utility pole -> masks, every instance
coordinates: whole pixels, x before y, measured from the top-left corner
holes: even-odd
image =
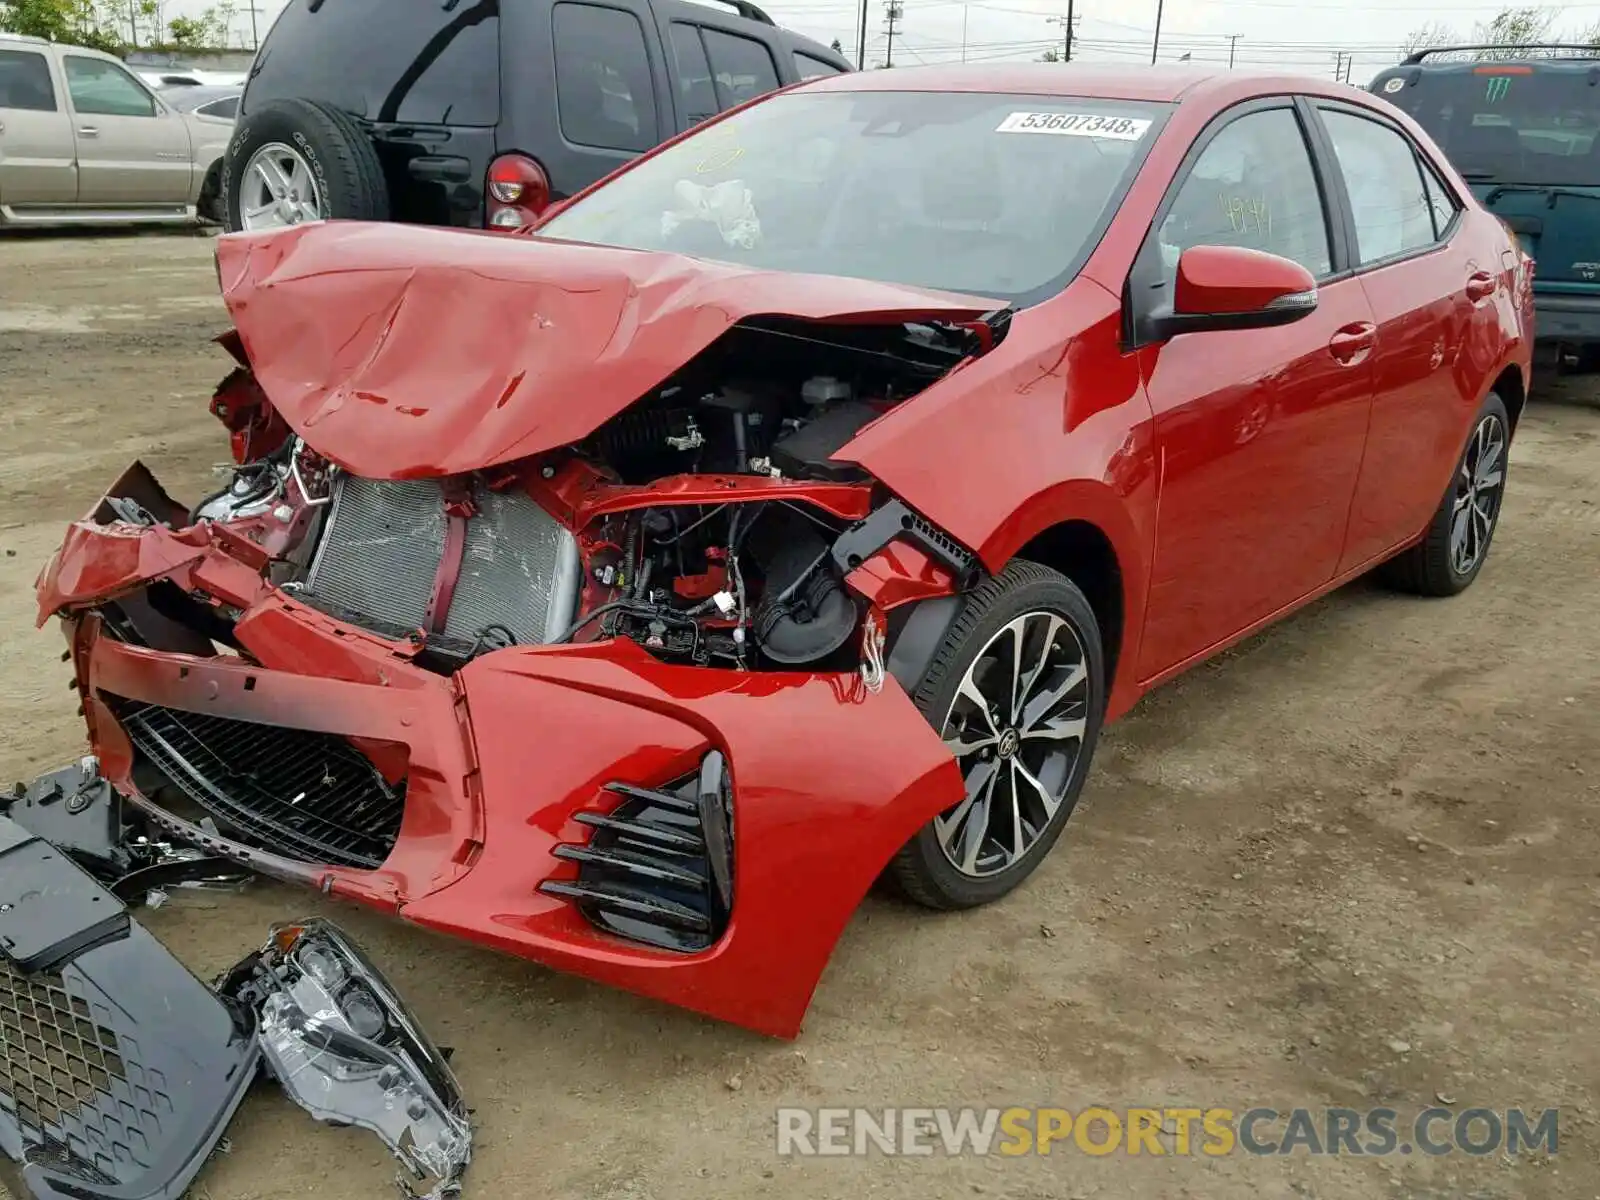
[[[867,26],[869,18],[869,0],[860,0],[858,37],[857,70],[865,70],[865,57],[867,38]]]
[[[1337,50],[1336,54],[1335,81],[1342,81],[1344,76],[1344,62],[1345,52]]]
[[[1151,62],[1153,66],[1158,60],[1160,30],[1164,5],[1164,0],[1158,0],[1153,40]]]
[[[1228,66],[1230,70],[1234,68],[1237,42],[1241,39],[1242,35],[1228,35],[1228,39],[1230,43]]]
[[[1068,0],[1066,17],[1047,17],[1045,22],[1063,25],[1064,32],[1063,62],[1070,62],[1072,58],[1074,31],[1077,18],[1074,14],[1074,0]]]
[[[253,51],[260,49],[257,28],[257,13],[261,11],[259,8],[252,4],[250,8],[251,36],[251,47]]]
[[[896,22],[903,18],[903,5],[902,0],[886,0],[885,9],[887,20],[887,42],[884,68],[892,67],[892,53]]]
[[[967,60],[967,47],[969,4],[963,4],[963,24],[961,54],[961,60],[964,64]]]

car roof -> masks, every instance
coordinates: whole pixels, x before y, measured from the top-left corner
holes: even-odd
[[[1307,76],[1260,73],[1202,66],[1021,63],[993,63],[920,66],[853,73],[819,79],[805,85],[807,90],[880,91],[948,91],[1004,93],[1171,103],[1211,95],[1222,101],[1257,94],[1301,93],[1347,99],[1366,96],[1360,89]]]
[[[238,85],[172,85],[156,89],[164,99],[174,106],[184,110],[190,110],[213,101],[241,95],[243,88]]]

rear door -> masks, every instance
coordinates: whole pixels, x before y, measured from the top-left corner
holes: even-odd
[[[579,190],[662,141],[674,132],[671,105],[665,102],[667,70],[660,57],[652,13],[644,4],[559,1],[551,11],[551,33],[554,56],[555,114],[561,149],[547,157],[557,168],[551,176],[556,200]]]
[[[1497,297],[1503,297],[1506,263],[1484,258],[1462,233],[1463,205],[1401,128],[1368,109],[1320,101],[1316,111],[1330,142],[1346,196],[1359,283],[1364,288],[1378,327],[1374,364],[1376,397],[1340,571],[1351,570],[1421,533],[1439,503],[1458,457],[1464,430],[1478,402],[1477,387],[1482,368],[1470,364],[1473,345],[1499,345]]]
[[[70,117],[45,51],[8,47],[0,49],[0,206],[71,205],[77,198],[75,150]]]
[[[106,208],[183,206],[189,203],[193,172],[193,153],[186,121],[160,103],[150,90],[124,67],[108,58],[68,51],[61,56],[71,111],[79,171],[78,204]]]

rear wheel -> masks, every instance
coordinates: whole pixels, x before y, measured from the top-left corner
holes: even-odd
[[[1105,704],[1103,651],[1097,621],[1085,596],[1070,580],[1040,565],[1020,560],[973,592],[913,697],[957,759],[966,785],[963,799],[925,825],[893,859],[889,875],[907,897],[933,909],[959,909],[984,904],[1007,894],[1033,872],[1060,834],[1077,802],[1099,732]]]
[[[1424,538],[1380,568],[1382,579],[1397,589],[1428,596],[1452,596],[1465,590],[1482,570],[1498,523],[1504,494],[1510,438],[1510,421],[1505,405],[1497,394],[1490,392],[1482,406],[1459,459],[1457,469]]]

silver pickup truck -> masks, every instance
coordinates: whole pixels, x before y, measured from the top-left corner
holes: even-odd
[[[0,225],[159,222],[215,218],[222,159],[234,122],[206,114],[177,112],[113,56],[83,48],[0,32]]]

